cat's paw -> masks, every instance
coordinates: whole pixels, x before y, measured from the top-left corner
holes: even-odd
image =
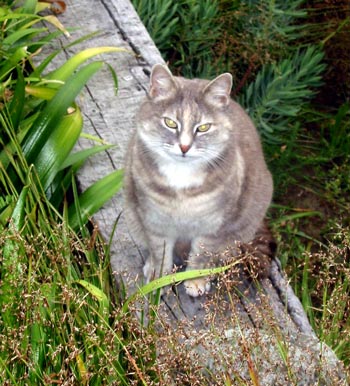
[[[189,296],[196,297],[201,296],[209,292],[210,288],[210,280],[209,282],[207,278],[200,278],[196,279],[190,280],[184,282],[184,284],[186,292]]]

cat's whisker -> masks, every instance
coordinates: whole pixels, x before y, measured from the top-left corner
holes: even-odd
[[[212,168],[218,168],[218,167],[223,169],[227,168],[231,165],[230,164],[223,154],[217,151],[208,148],[206,149],[199,149],[202,157],[203,161],[205,161],[206,165]]]

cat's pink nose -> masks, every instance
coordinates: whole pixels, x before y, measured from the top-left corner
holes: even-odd
[[[179,146],[183,154],[187,153],[191,146],[189,145],[179,144]]]

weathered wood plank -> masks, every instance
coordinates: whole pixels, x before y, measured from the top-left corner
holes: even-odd
[[[130,52],[110,55],[105,55],[104,59],[115,69],[118,75],[119,91],[116,97],[111,76],[107,66],[94,78],[90,81],[80,102],[85,118],[85,132],[98,137],[109,143],[116,145],[116,147],[88,161],[80,173],[79,178],[80,188],[84,190],[102,176],[107,174],[115,169],[122,168],[125,149],[133,126],[133,118],[141,100],[145,95],[145,90],[151,68],[156,63],[163,62],[158,51],[151,40],[129,1],[120,0],[116,1],[106,0],[96,1],[86,0],[72,1],[67,1],[67,10],[60,18],[64,26],[79,28],[72,33],[72,40],[96,31],[100,32],[97,36],[77,46],[70,47],[65,51],[67,56],[73,55],[84,47],[101,46],[113,46],[125,48]],[[141,273],[142,262],[136,249],[130,247],[130,238],[126,229],[123,218],[121,217],[112,245],[113,264],[120,270],[121,266],[126,272],[132,272],[136,275]],[[106,240],[109,240],[115,221],[122,210],[121,195],[116,195],[94,218]],[[79,143],[80,149],[90,146],[90,141],[83,139]],[[58,62],[66,61],[66,57],[57,57]],[[69,40],[62,43],[67,44]]]
[[[186,345],[186,349],[196,351],[202,361],[202,365],[216,371],[226,371],[234,377],[234,371],[244,379],[249,380],[249,370],[247,366],[246,347],[250,348],[256,364],[261,385],[285,385],[289,384],[312,385],[316,383],[334,385],[346,384],[343,368],[332,351],[320,343],[313,331],[299,302],[280,269],[278,262],[274,262],[270,277],[257,284],[243,282],[234,290],[228,293],[223,289],[214,288],[208,296],[196,299],[191,298],[185,293],[182,285],[177,286],[177,295],[170,290],[161,307],[164,318],[172,329],[180,329],[187,338],[182,344]],[[164,62],[128,0],[68,0],[67,12],[60,18],[64,25],[79,28],[73,35],[74,39],[95,31],[102,31],[99,35],[84,43],[84,47],[112,45],[125,48],[130,52],[105,56],[106,61],[117,71],[119,82],[118,96],[114,94],[111,77],[107,67],[90,82],[80,102],[85,118],[85,131],[117,146],[88,161],[79,174],[80,188],[84,190],[99,178],[122,166],[127,143],[134,126],[135,113],[147,90],[150,71],[153,64]],[[123,276],[130,291],[134,288],[135,278],[142,278],[143,256],[134,244],[121,214],[115,234],[111,236],[114,224],[122,211],[122,199],[119,193],[93,218],[107,242],[112,236],[112,266],[116,273]],[[232,367],[224,370],[217,357],[217,346]],[[285,360],[281,354],[281,344],[286,347],[291,374],[287,371]],[[82,48],[81,44],[65,50],[66,55],[71,55]],[[89,141],[83,138],[79,143],[80,148],[88,147]],[[66,57],[62,56],[56,61],[64,61]]]

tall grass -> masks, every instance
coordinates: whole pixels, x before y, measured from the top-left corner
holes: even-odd
[[[136,362],[129,359],[121,327],[127,314],[118,307],[115,283],[110,271],[109,255],[96,230],[89,232],[86,226],[90,218],[121,186],[122,172],[118,171],[103,177],[80,195],[77,191],[73,175],[87,158],[109,146],[97,146],[74,154],[72,150],[82,130],[83,118],[75,99],[87,82],[104,64],[100,61],[90,61],[98,54],[123,51],[114,47],[94,48],[82,51],[54,71],[45,72],[46,67],[59,51],[53,53],[36,65],[33,59],[44,45],[49,43],[67,30],[53,16],[43,17],[37,13],[41,8],[36,1],[28,0],[14,10],[9,6],[0,7],[1,39],[0,82],[0,248],[1,252],[0,309],[0,380],[3,385],[91,384],[98,385],[113,382],[128,384],[130,378],[127,374],[129,366],[137,369]],[[73,192],[73,203],[65,199],[68,188]],[[45,23],[51,23],[60,29],[51,33]]]

